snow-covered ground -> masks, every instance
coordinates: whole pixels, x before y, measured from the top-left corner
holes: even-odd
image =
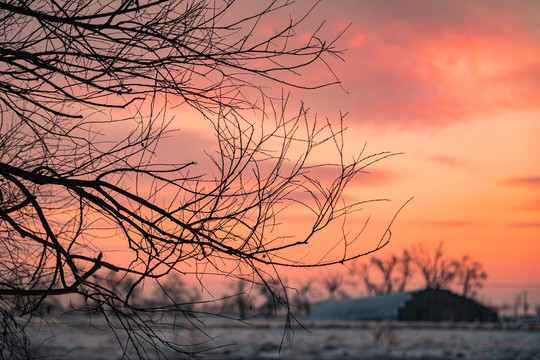
[[[284,331],[284,322],[279,320],[253,320],[250,325],[215,319],[206,321],[205,334],[189,329],[178,329],[171,335],[175,340],[198,343],[216,347],[205,354],[206,359],[226,360],[235,359],[413,359],[540,359],[540,329],[511,329],[498,325],[408,323],[314,322],[305,321],[307,330]],[[94,323],[91,327],[85,317],[78,319],[70,318],[69,324],[54,323],[38,326],[34,324],[28,328],[33,348],[37,350],[37,359],[117,359],[121,354],[117,340],[106,328],[105,324]],[[179,355],[169,354],[171,359],[184,359]]]

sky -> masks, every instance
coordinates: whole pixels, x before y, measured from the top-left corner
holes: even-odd
[[[432,243],[443,241],[448,255],[457,257],[467,254],[482,263],[489,277],[480,295],[487,301],[512,301],[517,294],[526,290],[531,301],[540,303],[540,63],[540,4],[536,1],[367,1],[341,0],[323,2],[315,12],[311,22],[325,21],[327,31],[338,31],[351,24],[338,44],[347,48],[343,63],[335,61],[333,68],[344,89],[334,88],[302,93],[302,98],[318,112],[330,116],[347,111],[348,144],[367,144],[368,150],[375,152],[387,150],[404,154],[376,164],[371,168],[373,180],[354,185],[350,190],[389,198],[399,204],[414,196],[393,225],[392,243],[383,252],[396,252],[419,242]],[[316,72],[310,75],[316,80],[321,76]]]
[[[540,2],[533,0],[504,0],[450,1],[412,0],[404,1],[329,0],[319,3],[296,35],[305,39],[323,22],[321,36],[330,38],[347,29],[335,45],[345,50],[342,59],[329,59],[328,63],[342,85],[306,91],[288,89],[296,100],[302,99],[318,117],[338,118],[340,113],[347,113],[345,143],[348,152],[354,155],[366,147],[366,153],[389,151],[401,154],[371,165],[369,172],[352,183],[344,196],[358,200],[384,198],[393,200],[389,204],[369,208],[351,224],[359,230],[363,225],[362,215],[373,215],[371,224],[358,251],[371,250],[398,209],[410,199],[393,224],[391,243],[377,254],[383,257],[421,243],[432,245],[442,242],[448,256],[457,258],[467,255],[481,263],[489,277],[479,294],[481,299],[491,303],[512,302],[517,295],[527,291],[530,304],[540,304],[540,63]],[[164,145],[174,160],[191,160],[195,150],[211,148],[213,139],[204,135],[203,123],[183,121],[193,114],[177,111],[182,139]],[[326,69],[316,67],[302,73],[302,82],[316,84],[334,80]],[[260,36],[268,35],[289,18],[285,17],[259,24]],[[309,8],[315,1],[297,0],[290,11]],[[320,258],[325,252],[316,242],[307,251]],[[322,271],[323,275],[332,272],[349,270],[332,268]],[[296,219],[289,218],[290,229],[296,226]],[[317,277],[317,272],[311,272],[308,276]],[[304,256],[302,247],[297,255]]]

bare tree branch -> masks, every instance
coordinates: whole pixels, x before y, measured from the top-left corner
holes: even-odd
[[[206,273],[234,277],[235,271],[249,269],[252,283],[264,286],[274,299],[288,310],[287,324],[293,323],[288,295],[279,273],[279,267],[315,267],[346,262],[364,255],[352,249],[346,230],[334,246],[341,246],[343,257],[306,261],[291,255],[290,250],[313,242],[327,228],[336,222],[345,228],[347,216],[373,200],[346,202],[343,195],[347,186],[369,166],[395,154],[386,152],[350,157],[343,146],[344,114],[336,121],[317,122],[304,105],[292,106],[288,95],[274,96],[265,85],[312,89],[339,83],[338,79],[312,85],[301,76],[314,66],[327,66],[331,58],[341,59],[341,51],[334,46],[341,33],[332,38],[323,35],[322,25],[313,29],[312,36],[304,41],[294,34],[313,8],[264,36],[259,30],[260,24],[287,13],[292,3],[287,0],[266,2],[251,13],[240,12],[241,1],[172,0],[140,1],[86,1],[0,0],[0,265],[0,310],[32,315],[44,300],[68,294],[83,303],[87,311],[103,315],[113,331],[122,328],[129,339],[122,344],[125,356],[148,358],[149,351],[163,356],[163,347],[194,356],[188,346],[164,339],[153,324],[164,323],[164,312],[180,313],[184,321],[196,324],[198,297],[178,297],[166,276],[194,277],[202,283]],[[211,166],[198,165],[197,159],[164,161],[162,139],[178,136],[178,124],[188,124],[190,120],[170,115],[173,110],[182,114],[195,109],[201,123],[211,124],[215,146],[206,150]],[[288,235],[280,226],[289,210],[301,211],[311,221],[302,235]],[[140,292],[145,285],[161,290],[165,304],[146,304]],[[120,260],[103,249],[105,240],[125,250],[127,259]],[[375,251],[388,243],[394,216],[383,234]],[[336,160],[319,162],[314,153],[322,149]],[[336,174],[330,181],[316,176],[320,169]],[[190,153],[190,148],[179,146],[176,151]]]

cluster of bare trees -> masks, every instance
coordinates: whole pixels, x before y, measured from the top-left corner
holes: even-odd
[[[354,270],[357,275],[361,278],[366,290],[369,295],[380,295],[403,291],[411,275],[412,271],[411,257],[408,250],[404,250],[402,254],[398,256],[393,254],[386,258],[374,256],[368,262],[361,263],[357,265]],[[374,277],[373,273],[373,269],[377,273]]]
[[[487,278],[487,274],[479,261],[475,261],[468,254],[458,258],[447,255],[444,250],[444,242],[439,242],[431,246],[425,243],[419,243],[407,249],[403,249],[400,254],[390,253],[386,255],[375,254],[356,260],[352,265],[350,272],[335,272],[329,271],[325,274],[321,274],[315,279],[311,278],[300,285],[290,288],[286,286],[282,288],[275,282],[271,283],[271,288],[275,288],[277,292],[287,291],[288,297],[300,314],[308,313],[315,302],[327,299],[348,298],[357,294],[359,289],[363,289],[368,295],[383,295],[410,290],[410,285],[413,280],[416,287],[452,290],[466,297],[474,297]],[[239,314],[244,318],[248,313],[252,316],[261,315],[271,316],[284,310],[275,305],[275,301],[266,287],[260,287],[255,290],[248,287],[246,282],[239,282],[237,291],[233,294],[244,294],[240,298],[231,294],[219,311],[230,314]],[[249,300],[247,294],[254,291],[258,296]]]
[[[362,280],[368,294],[377,295],[403,291],[412,276],[418,274],[423,281],[426,288],[441,289],[451,289],[456,287],[460,294],[464,296],[474,296],[477,290],[482,287],[483,283],[487,278],[487,274],[484,270],[480,262],[471,259],[469,255],[464,255],[459,260],[445,255],[443,241],[431,247],[422,242],[409,249],[404,249],[400,255],[393,254],[386,257],[374,255],[367,261],[358,261],[354,271]]]
[[[430,246],[425,243],[419,243],[407,249],[403,249],[400,254],[390,253],[383,255],[377,253],[354,261],[349,272],[342,271],[334,272],[330,271],[314,279],[309,279],[299,288],[296,299],[303,299],[295,302],[304,313],[308,313],[314,302],[329,299],[356,297],[361,288],[368,295],[383,295],[410,290],[411,281],[417,287],[452,290],[466,297],[474,297],[488,276],[480,262],[472,259],[469,255],[465,255],[460,258],[449,256],[445,253],[443,242],[438,242],[435,246]]]
[[[514,296],[513,301],[509,302],[503,302],[497,306],[499,313],[499,317],[504,317],[515,320],[526,319],[532,316],[533,317],[540,318],[540,304],[534,304],[529,302],[526,290],[520,292]]]
[[[324,66],[342,54],[334,45],[340,34],[328,39],[317,25],[309,38],[296,36],[296,29],[303,25],[312,8],[297,16],[289,15],[289,0],[272,0],[244,9],[242,1],[174,0],[125,1],[121,0],[88,1],[0,0],[0,307],[4,321],[17,326],[14,315],[32,315],[42,302],[61,297],[78,298],[87,308],[118,320],[128,335],[123,345],[124,355],[148,359],[150,350],[162,356],[160,346],[188,354],[186,348],[160,338],[151,325],[158,311],[175,311],[189,318],[196,315],[189,305],[196,299],[176,298],[178,284],[165,286],[162,279],[174,273],[181,278],[192,276],[204,284],[204,273],[234,277],[236,273],[267,290],[274,303],[290,304],[279,278],[279,267],[321,266],[349,261],[363,254],[342,251],[346,256],[309,263],[288,255],[290,249],[307,245],[332,223],[343,225],[347,214],[368,201],[348,203],[341,197],[348,183],[370,165],[393,154],[389,153],[347,155],[344,150],[342,118],[318,124],[303,104],[293,105],[287,94],[275,98],[264,86],[311,88],[333,85],[338,80],[315,84],[306,83],[301,76],[313,66]],[[183,121],[205,121],[213,128],[214,148],[206,149],[212,168],[200,168],[195,161],[164,161],[160,139],[175,134]],[[312,220],[299,237],[280,232],[281,212],[296,207]],[[148,305],[138,293],[145,287],[159,287],[169,301],[161,306]],[[311,154],[322,145],[334,148],[335,162],[317,162]],[[311,171],[322,169],[336,175],[329,182],[318,179]],[[16,349],[20,337],[10,337],[8,333],[0,341]],[[273,33],[259,31],[263,24],[274,24]],[[337,237],[336,243],[345,247],[351,242]],[[182,118],[194,110],[200,119]],[[191,149],[178,148],[173,151],[188,155]],[[381,233],[383,247],[391,233]],[[6,345],[1,357],[11,357]],[[105,251],[112,246],[123,255]]]

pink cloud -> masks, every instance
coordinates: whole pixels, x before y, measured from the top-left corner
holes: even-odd
[[[393,182],[402,176],[401,175],[389,171],[381,170],[374,170],[361,174],[355,178],[353,184],[359,186],[374,186],[385,185]]]
[[[458,121],[463,121],[470,115],[477,116],[531,107],[538,108],[540,103],[540,67],[537,60],[540,56],[540,35],[534,25],[533,14],[540,12],[540,4],[532,1],[522,1],[520,8],[488,1],[466,2],[438,2],[423,0],[415,0],[406,3],[343,1],[338,9],[325,8],[325,15],[340,14],[341,18],[335,23],[341,23],[343,15],[349,16],[353,24],[342,40],[351,48],[345,55],[345,64],[336,63],[334,67],[349,95],[333,88],[322,96],[318,93],[306,95],[328,109],[339,107],[350,112],[358,121],[377,126],[411,127],[439,126]]]
[[[531,187],[540,187],[540,176],[525,176],[523,177],[516,177],[508,179],[505,180],[504,183],[512,185]]]
[[[381,39],[381,44],[372,46],[371,53],[367,59],[360,54],[356,54],[355,62],[359,70],[352,79],[345,79],[354,81],[352,93],[359,95],[354,100],[358,105],[355,109],[365,118],[371,119],[379,124],[391,123],[403,126],[418,125],[443,125],[449,122],[461,121],[469,115],[480,114],[490,114],[502,111],[534,106],[540,103],[538,92],[529,79],[540,77],[540,70],[530,64],[540,56],[540,47],[534,47],[526,42],[517,41],[513,38],[498,38],[479,33],[461,39],[451,34],[424,35],[416,34],[405,35],[398,44],[389,44]],[[524,54],[517,59],[509,60],[508,47],[514,53]],[[515,76],[526,72],[529,77]]]
[[[364,45],[366,41],[366,37],[364,34],[360,33],[357,34],[349,40],[348,44],[349,49],[353,49],[358,48]]]
[[[540,222],[520,222],[518,223],[512,223],[508,224],[509,227],[514,228],[540,228]]]

